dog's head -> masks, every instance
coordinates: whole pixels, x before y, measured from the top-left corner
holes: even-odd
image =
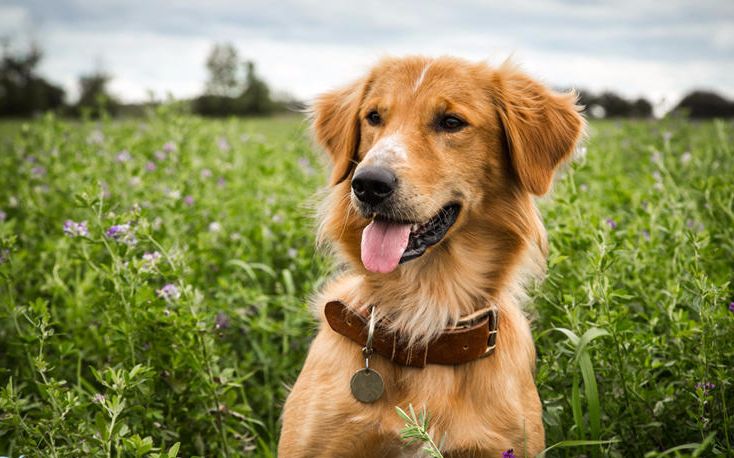
[[[330,181],[336,199],[326,211],[332,213],[329,237],[338,241],[348,254],[357,259],[371,272],[386,273],[445,244],[458,233],[484,221],[509,216],[489,214],[498,202],[507,207],[532,195],[544,195],[550,188],[555,170],[571,154],[583,128],[583,121],[577,110],[573,94],[556,94],[507,64],[496,69],[458,59],[413,57],[383,60],[365,77],[346,87],[320,96],[313,106],[316,139],[330,155],[333,165]]]

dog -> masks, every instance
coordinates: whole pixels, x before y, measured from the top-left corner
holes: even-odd
[[[444,457],[498,457],[510,448],[519,456],[533,456],[545,448],[541,403],[534,380],[535,350],[528,319],[521,308],[526,280],[543,276],[547,249],[546,233],[533,199],[550,191],[556,169],[571,157],[586,127],[573,93],[562,94],[550,90],[508,62],[496,68],[451,57],[414,57],[382,59],[366,76],[342,88],[320,95],[313,104],[312,120],[315,139],[329,155],[332,165],[327,193],[321,206],[319,239],[331,247],[343,267],[316,295],[312,304],[321,324],[302,369],[284,405],[279,451],[281,457],[363,457],[424,456],[420,445],[407,446],[399,436],[405,422],[396,413],[395,406],[425,408],[430,416],[430,432],[437,444],[442,437]]]

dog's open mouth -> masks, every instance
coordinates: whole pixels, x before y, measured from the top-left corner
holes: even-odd
[[[376,216],[370,224],[363,230],[361,244],[361,258],[365,268],[373,272],[384,273],[391,272],[401,263],[407,262],[420,256],[430,247],[440,242],[457,219],[461,207],[457,204],[451,204],[444,207],[431,219],[423,223],[416,223],[390,220]]]

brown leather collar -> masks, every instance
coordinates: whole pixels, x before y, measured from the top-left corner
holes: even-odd
[[[417,345],[406,347],[406,339],[399,334],[387,330],[383,320],[377,323],[374,334],[373,347],[375,352],[399,365],[422,368],[427,364],[452,365],[463,364],[491,355],[495,348],[499,317],[498,310],[494,307],[488,307],[464,317],[453,327],[445,329],[442,334],[426,346]],[[364,347],[367,340],[367,319],[356,313],[341,301],[335,300],[327,303],[325,307],[325,315],[330,327],[336,332]]]

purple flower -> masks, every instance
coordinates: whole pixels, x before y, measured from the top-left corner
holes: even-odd
[[[105,137],[102,131],[98,129],[96,129],[90,133],[87,139],[87,142],[91,144],[100,144],[104,142],[105,138]]]
[[[703,395],[708,395],[711,390],[712,390],[717,386],[713,383],[709,382],[700,382],[695,385],[696,390],[697,389],[702,391]]]
[[[219,177],[217,181],[217,185],[220,187],[224,187],[226,185],[226,181],[224,177]]]
[[[7,216],[6,212],[0,210],[0,222],[4,222],[6,220]]]
[[[171,141],[165,143],[162,147],[162,149],[165,153],[169,153],[174,152],[178,149],[175,143]]]
[[[729,311],[734,313],[734,301],[733,301],[729,304],[728,309]]]
[[[119,162],[126,162],[130,160],[132,158],[128,150],[121,150],[116,156],[116,161]]]
[[[150,271],[157,263],[161,257],[161,254],[156,251],[154,252],[147,252],[143,254],[142,259],[143,263],[142,264],[141,269],[145,271]]]
[[[180,299],[180,292],[176,285],[170,283],[165,285],[161,289],[157,290],[157,295],[167,301],[171,302]]]
[[[154,152],[154,157],[160,162],[164,161],[167,157],[166,153],[163,151],[158,150]]]
[[[228,315],[223,312],[220,312],[216,315],[215,320],[215,329],[225,329],[229,327],[230,323]]]
[[[151,161],[148,161],[145,165],[145,169],[150,172],[155,171],[157,167],[155,163]]]
[[[230,149],[230,145],[228,141],[225,137],[219,137],[217,140],[217,145],[220,151],[226,152]]]
[[[191,206],[194,204],[194,200],[193,196],[189,195],[188,195],[184,197],[184,202],[187,206]]]
[[[605,222],[611,229],[615,229],[617,228],[617,224],[613,219],[609,218],[607,218]]]
[[[137,242],[134,232],[129,223],[124,223],[126,224],[114,225],[107,229],[105,233],[106,236],[118,242],[126,244],[132,246],[136,244]]]
[[[31,169],[31,174],[36,176],[38,177],[42,176],[46,174],[46,168],[41,166],[36,166]]]
[[[64,234],[70,237],[88,237],[89,233],[86,221],[79,222],[75,222],[71,220],[66,220],[63,226],[63,230]]]
[[[649,241],[651,238],[650,232],[647,230],[642,230],[642,235],[645,240]]]
[[[315,172],[308,158],[304,157],[300,157],[297,162],[302,171],[307,175],[311,175]]]
[[[502,453],[502,458],[516,458],[515,454],[514,453],[514,449],[508,449]]]
[[[105,396],[99,393],[98,393],[96,394],[95,394],[92,400],[92,402],[97,404],[101,404],[105,402]]]

